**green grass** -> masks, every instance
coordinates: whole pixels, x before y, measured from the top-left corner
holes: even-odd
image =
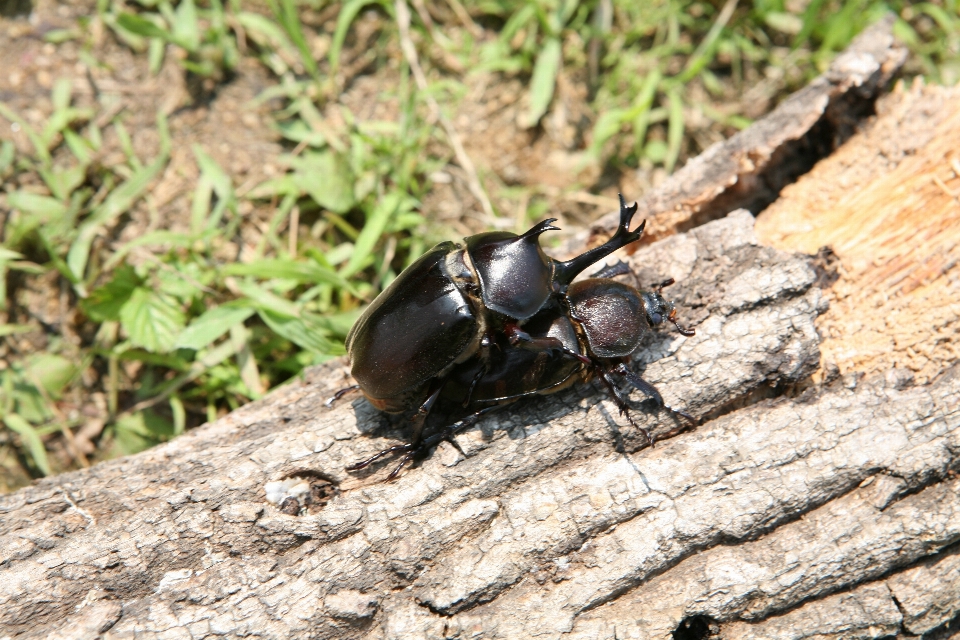
[[[167,122],[158,116],[159,150],[153,158],[138,158],[120,116],[98,126],[94,112],[74,107],[68,80],[57,83],[52,94],[53,113],[40,130],[0,101],[0,114],[28,134],[33,150],[19,154],[9,142],[0,144],[0,211],[6,211],[0,254],[0,416],[0,446],[34,477],[88,463],[85,454],[70,450],[74,432],[92,419],[76,410],[90,397],[102,398],[103,430],[93,459],[141,450],[256,398],[315,363],[343,354],[343,339],[363,305],[436,239],[416,233],[425,223],[419,206],[430,187],[429,177],[454,155],[428,112],[405,61],[400,61],[399,122],[360,123],[344,109],[344,127],[333,130],[322,119],[319,108],[336,98],[343,57],[357,16],[373,9],[381,18],[373,56],[384,62],[398,49],[392,2],[346,0],[324,25],[300,20],[307,10],[315,17],[324,5],[279,0],[257,5],[140,0],[138,4],[101,0],[96,19],[158,71],[172,51],[183,72],[218,85],[234,74],[243,55],[258,61],[276,80],[259,99],[278,106],[272,118],[288,147],[281,175],[240,194],[227,174],[200,145],[192,149],[200,177],[191,196],[189,231],[156,230],[120,246],[103,240],[128,211],[149,196],[150,187],[171,162]],[[430,27],[415,19],[424,67],[435,67],[431,54],[453,56],[466,69],[521,77],[528,96],[524,125],[535,128],[549,110],[561,74],[588,87],[593,113],[585,150],[601,167],[661,167],[670,172],[693,147],[687,116],[694,111],[727,132],[748,126],[752,118],[738,97],[757,83],[768,83],[770,104],[815,77],[861,29],[890,9],[898,13],[897,34],[910,47],[912,69],[935,82],[955,83],[960,75],[960,2],[797,1],[761,0],[751,3],[664,0],[640,3],[631,0],[482,0],[463,3],[474,25],[454,17]],[[38,322],[15,298],[27,284],[59,291],[71,308],[71,332]],[[243,204],[266,204],[275,212],[252,255],[238,263],[223,253],[244,222]],[[453,113],[465,79],[447,76],[429,89],[445,111]],[[126,161],[106,168],[92,161],[108,132],[118,140]],[[322,35],[330,41],[325,59],[313,59],[310,44]],[[52,43],[83,36],[70,30],[48,33]],[[62,442],[70,456],[51,456],[53,444]],[[439,13],[455,15],[448,1]]]

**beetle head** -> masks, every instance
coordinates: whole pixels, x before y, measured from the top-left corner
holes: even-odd
[[[695,335],[695,330],[690,328],[685,328],[680,325],[676,317],[677,312],[674,304],[666,299],[662,296],[662,289],[674,283],[674,279],[670,279],[660,284],[655,292],[641,292],[641,296],[646,317],[651,326],[657,326],[661,324],[666,320],[672,322],[681,334],[688,337]]]

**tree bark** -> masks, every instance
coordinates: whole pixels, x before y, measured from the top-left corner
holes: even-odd
[[[930,341],[922,313],[913,324],[921,339],[892,341],[888,357],[841,358],[859,346],[865,330],[820,337],[824,322],[882,332],[873,307],[838,297],[861,283],[872,296],[891,295],[890,281],[840,237],[854,210],[841,207],[868,192],[888,210],[866,236],[878,248],[904,237],[904,211],[916,205],[917,188],[899,189],[901,176],[923,174],[917,166],[940,166],[938,194],[919,201],[937,217],[957,215],[960,169],[949,175],[958,130],[948,127],[960,96],[956,90],[913,89],[880,104],[880,114],[761,214],[756,226],[764,240],[796,251],[812,228],[838,247],[815,258],[760,243],[751,212],[740,210],[639,249],[627,259],[644,285],[675,277],[669,292],[695,337],[660,330],[640,350],[634,364],[672,406],[701,419],[696,429],[634,396],[634,416],[659,439],[653,449],[622,417],[596,382],[508,406],[457,437],[466,457],[446,443],[394,482],[382,482],[390,463],[352,474],[344,467],[406,437],[363,399],[352,398],[328,410],[322,401],[349,381],[344,361],[330,362],[262,400],[150,451],[36,483],[0,501],[0,638],[192,638],[253,636],[267,638],[814,638],[949,637],[960,610],[960,369],[955,351],[958,318],[944,315],[957,294],[957,241],[936,233],[909,234],[897,271],[923,284],[891,296],[910,310],[939,299],[936,356],[915,363],[895,357]],[[876,135],[894,142],[897,130],[915,142],[906,153],[887,154],[878,170]],[[925,263],[924,243],[953,260]],[[827,194],[815,210],[805,204],[816,193]]]

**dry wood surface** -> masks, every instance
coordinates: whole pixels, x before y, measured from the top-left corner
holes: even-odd
[[[660,439],[651,449],[595,383],[524,401],[492,414],[457,438],[467,457],[446,443],[392,484],[380,482],[389,466],[348,474],[344,466],[407,437],[361,399],[349,398],[329,410],[322,401],[349,380],[343,362],[330,363],[261,400],[151,451],[36,483],[0,500],[0,637],[23,638],[727,638],[948,638],[955,634],[960,606],[960,373],[956,354],[957,316],[947,302],[957,295],[956,228],[958,177],[953,171],[958,93],[917,87],[885,98],[871,121],[756,219],[744,209],[641,248],[627,259],[643,284],[676,277],[670,292],[694,338],[660,330],[639,352],[634,364],[672,405],[702,419],[694,429],[634,397],[636,418]],[[286,479],[302,480],[301,511],[267,500],[267,484]],[[861,346],[893,330],[902,328],[881,357]],[[858,248],[863,241],[887,251],[877,261]],[[911,323],[891,320],[894,308],[915,313]],[[811,256],[824,243],[837,252]]]

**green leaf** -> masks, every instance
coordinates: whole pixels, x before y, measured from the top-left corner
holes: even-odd
[[[796,35],[800,33],[804,25],[803,19],[799,16],[795,14],[784,12],[768,12],[763,18],[765,23],[772,28],[783,33],[791,35]]]
[[[236,325],[243,322],[255,313],[255,309],[248,307],[232,306],[228,304],[210,309],[194,320],[179,336],[176,343],[176,347],[198,350],[208,346]]]
[[[352,290],[352,286],[338,273],[315,262],[297,261],[286,259],[267,259],[248,264],[235,263],[225,266],[221,271],[222,276],[237,275],[252,276],[263,279],[289,279],[311,284],[321,282],[331,284],[341,288]]]
[[[125,13],[120,13],[116,18],[116,23],[125,30],[137,35],[149,38],[159,38],[165,41],[172,42],[173,38],[170,32],[162,28],[152,21],[135,14]]]
[[[59,397],[63,389],[77,373],[77,369],[74,363],[66,358],[52,353],[41,353],[31,357],[26,363],[25,372],[27,380],[35,384],[40,384],[49,395],[55,399]]]
[[[672,172],[679,156],[685,128],[683,109],[683,105],[679,90],[672,90],[668,92],[669,106],[668,133],[668,147],[665,165],[667,172]]]
[[[238,281],[236,284],[237,289],[258,309],[263,309],[268,310],[277,315],[293,318],[299,317],[300,313],[299,306],[249,281]]]
[[[126,415],[119,417],[115,426],[115,434],[122,453],[127,454],[136,453],[167,439],[174,434],[174,427],[171,423],[150,411],[143,411],[132,415]]]
[[[88,298],[80,301],[81,309],[95,322],[119,321],[121,309],[129,300],[135,289],[142,284],[142,280],[131,266],[124,265],[114,271],[112,279],[92,292]]]
[[[366,221],[355,243],[354,250],[347,264],[341,272],[344,277],[350,277],[363,268],[364,263],[370,256],[376,244],[379,240],[390,219],[397,211],[404,202],[406,195],[398,191],[393,191],[385,196],[378,202],[373,211]]]
[[[25,333],[35,330],[35,328],[28,325],[11,324],[7,323],[3,324],[0,324],[0,337]]]
[[[0,101],[0,115],[12,123],[16,123],[31,141],[38,159],[44,164],[48,164],[52,161],[49,151],[39,135],[33,129],[28,123],[2,101]]]
[[[195,52],[199,49],[201,37],[200,36],[196,7],[193,0],[180,0],[176,10],[175,19],[173,23],[173,34],[176,42],[186,50],[191,53]]]
[[[279,0],[279,6],[275,0],[268,0],[276,16],[289,37],[296,46],[300,53],[301,61],[309,74],[315,79],[319,79],[319,70],[307,43],[299,17],[299,12],[294,0]]]
[[[621,109],[610,109],[599,116],[593,130],[593,139],[591,143],[591,152],[595,155],[599,154],[603,146],[610,138],[619,133],[624,119],[625,110]]]
[[[184,327],[184,316],[180,309],[168,302],[164,296],[152,290],[137,286],[132,293],[129,300],[122,306],[119,313],[121,324],[127,333],[132,344],[153,352],[167,352],[175,347],[179,333]]]
[[[302,318],[284,316],[262,308],[258,313],[262,320],[274,332],[306,350],[318,353],[330,353],[333,349],[333,344],[315,328],[309,328]]]
[[[562,51],[561,42],[558,37],[550,37],[544,44],[543,48],[538,55],[534,67],[530,85],[531,102],[525,126],[531,127],[536,126],[547,110],[553,97],[557,75],[562,63]]]
[[[67,264],[77,280],[82,281],[83,279],[93,239],[99,234],[104,226],[111,223],[130,208],[144,193],[150,184],[167,164],[170,155],[162,149],[161,154],[149,165],[140,169],[126,181],[110,193],[107,197],[80,226],[78,236],[70,248],[67,257]]]
[[[387,3],[374,0],[348,0],[342,4],[337,18],[337,22],[330,50],[328,55],[331,75],[336,75],[339,69],[339,59],[350,25],[363,8],[370,4],[380,4],[390,12],[392,8]]]
[[[18,434],[23,442],[38,468],[45,475],[49,475],[51,470],[44,445],[39,435],[32,425],[19,415],[15,413],[4,416],[3,420],[7,427]]]
[[[15,191],[7,195],[7,203],[12,209],[17,209],[26,214],[38,216],[45,222],[64,216],[67,212],[67,206],[62,202],[54,198],[23,191]]]
[[[118,264],[130,251],[139,246],[160,245],[166,245],[171,247],[184,248],[190,247],[197,238],[191,234],[175,232],[166,230],[157,230],[134,239],[120,247],[109,259],[104,265],[103,270],[108,271]]]
[[[15,155],[15,148],[12,142],[5,140],[0,143],[0,177],[13,162]]]
[[[294,185],[312,198],[321,206],[337,213],[345,213],[355,205],[353,186],[354,181],[348,162],[330,150],[307,152],[296,158],[291,159],[290,163],[295,171],[292,177]]]

